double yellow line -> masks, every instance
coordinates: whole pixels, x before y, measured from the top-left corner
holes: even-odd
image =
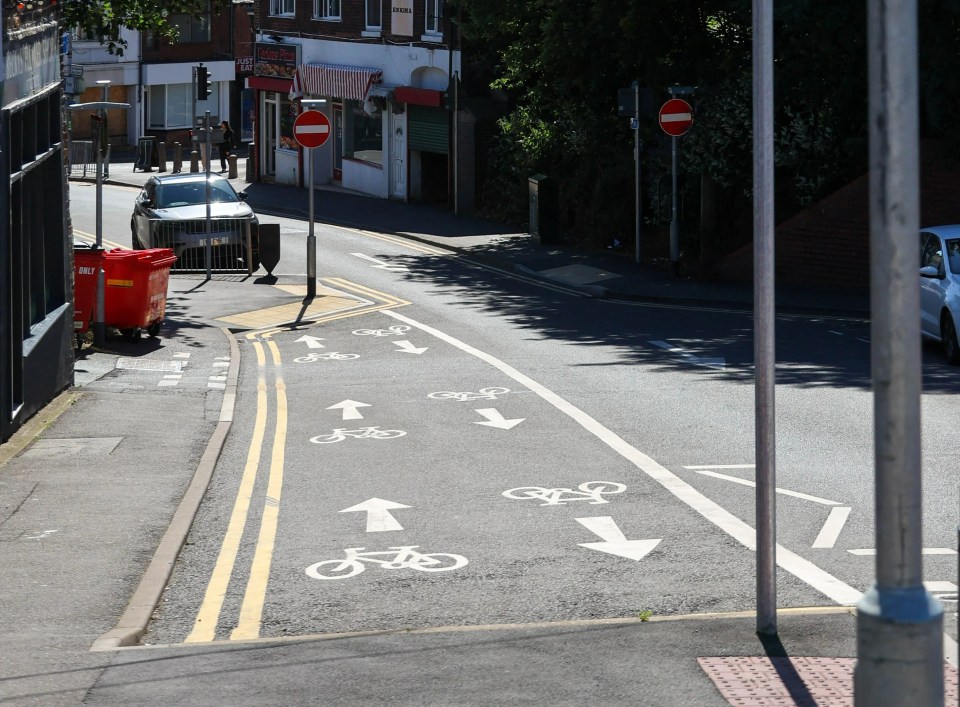
[[[264,342],[269,350],[274,371],[274,386],[276,393],[276,418],[266,491],[257,543],[237,624],[229,636],[233,641],[259,637],[267,586],[275,545],[283,481],[287,420],[287,399],[280,352],[272,336],[282,330],[275,330],[249,333],[245,337],[252,342],[256,354],[258,375],[256,414],[253,433],[233,510],[219,555],[192,630],[185,639],[185,643],[209,642],[214,640],[227,591],[239,552],[259,471],[268,415],[267,357]]]

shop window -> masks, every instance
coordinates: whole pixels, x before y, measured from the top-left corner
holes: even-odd
[[[291,102],[286,97],[281,96],[279,113],[280,115],[279,127],[280,133],[280,146],[286,149],[295,150],[299,149],[299,145],[296,141],[293,135],[293,125],[298,114],[296,104]]]
[[[194,106],[192,90],[192,84],[149,85],[147,95],[147,104],[148,126],[152,129],[164,129],[187,128],[192,127],[190,116]],[[212,91],[208,100],[204,102],[197,102],[197,113],[202,116],[204,112],[209,106],[213,115],[217,115],[217,108],[220,104],[219,93],[219,82],[211,82]]]
[[[354,101],[346,101],[345,107],[346,118],[345,129],[344,156],[379,165],[383,165],[383,155],[382,114],[379,110],[374,114],[369,114],[363,110],[364,103]]]

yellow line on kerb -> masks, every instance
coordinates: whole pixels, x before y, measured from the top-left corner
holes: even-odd
[[[276,374],[275,382],[277,403],[276,424],[267,489],[257,544],[237,626],[231,633],[231,640],[251,639],[259,636],[269,575],[275,544],[284,472],[284,459],[287,422],[287,403],[281,365],[280,352],[274,341],[267,341],[271,351]]]
[[[247,457],[236,499],[219,555],[192,630],[186,638],[185,643],[205,642],[214,640],[223,604],[239,550],[248,515],[253,491],[258,472],[266,424],[268,400],[267,402],[266,360],[263,348],[259,341],[254,341],[258,369],[257,404],[255,422]],[[246,339],[254,339],[254,335],[248,334]]]

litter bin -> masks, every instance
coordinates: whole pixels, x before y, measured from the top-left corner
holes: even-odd
[[[137,339],[144,328],[153,337],[157,336],[164,317],[170,270],[176,259],[173,249],[161,248],[141,250],[113,249],[108,251],[76,248],[74,252],[75,266],[74,328],[78,338],[86,332],[95,315],[97,272],[102,263],[104,271],[104,325],[118,329],[128,338]]]
[[[549,244],[559,242],[558,192],[555,180],[542,174],[537,174],[528,178],[529,194],[529,223],[530,233],[536,243]]]
[[[138,169],[145,172],[153,172],[152,166],[158,165],[158,159],[156,137],[152,136],[145,136],[138,139],[137,149],[137,153],[133,169],[134,171]]]

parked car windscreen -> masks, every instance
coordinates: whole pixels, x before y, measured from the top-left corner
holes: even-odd
[[[161,209],[206,204],[206,189],[203,181],[164,184],[160,184],[157,189],[156,208]],[[210,195],[211,203],[229,203],[238,202],[239,198],[228,181],[222,180],[210,180]]]

